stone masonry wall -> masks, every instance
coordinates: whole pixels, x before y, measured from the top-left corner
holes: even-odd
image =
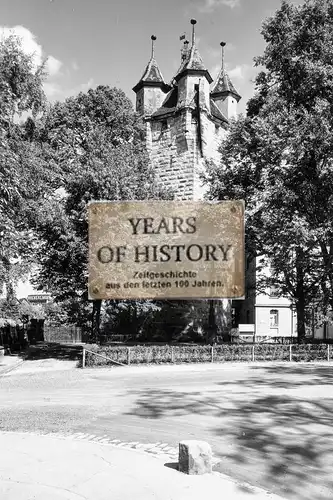
[[[202,199],[205,191],[201,177],[205,167],[205,158],[218,162],[219,158],[218,148],[227,131],[216,125],[205,113],[201,113],[201,119],[204,159],[200,155],[197,136],[197,122],[190,109],[186,109],[174,116],[156,121],[147,122],[147,148],[159,179],[166,187],[170,187],[176,193],[176,198],[181,200],[192,199]]]
[[[189,75],[180,79],[178,86],[178,105],[182,107],[183,106],[189,106],[194,103],[195,99],[196,91],[195,87],[199,84],[200,92],[200,96],[201,104],[205,106],[206,109],[210,111],[210,97],[209,91],[210,89],[208,80],[201,76]]]
[[[186,111],[163,120],[150,122],[150,152],[152,164],[155,168],[160,182],[174,190],[176,194],[177,199],[192,199],[193,195],[193,182],[195,158],[196,152],[195,138],[190,119],[190,113]]]
[[[150,115],[160,107],[166,95],[160,88],[152,87],[144,87],[137,93],[136,104],[136,111],[142,114],[146,115]]]
[[[170,187],[175,193],[178,200],[199,200],[203,198],[206,189],[202,182],[201,175],[205,167],[205,159],[211,159],[215,162],[219,162],[219,146],[226,133],[226,129],[214,123],[203,111],[201,115],[201,119],[204,159],[200,155],[197,136],[197,118],[193,117],[191,109],[186,108],[181,112],[168,118],[162,118],[157,121],[147,121],[147,149],[156,172],[159,179],[166,187]],[[214,309],[217,328],[220,335],[224,336],[229,329],[231,320],[231,301],[225,299],[215,301]],[[203,305],[200,301],[201,313],[208,317],[209,311],[209,302],[205,301],[206,311],[203,313]],[[196,308],[194,300],[191,305]]]
[[[194,188],[194,199],[202,199],[208,188],[203,183],[201,175],[205,173],[205,160],[211,160],[215,163],[218,164],[220,160],[219,148],[222,140],[226,135],[226,128],[215,124],[207,115],[206,113],[201,113],[201,122],[203,145],[203,154],[204,158],[201,158],[195,167]]]

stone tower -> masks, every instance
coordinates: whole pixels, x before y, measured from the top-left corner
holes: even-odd
[[[178,200],[199,200],[203,198],[205,190],[201,175],[204,171],[206,160],[219,161],[219,148],[221,141],[227,134],[229,119],[236,116],[238,102],[240,98],[224,68],[224,43],[222,43],[222,66],[215,83],[204,63],[196,45],[195,34],[196,21],[192,19],[192,38],[191,43],[185,40],[181,54],[180,66],[169,85],[165,83],[154,55],[154,45],[156,37],[152,36],[152,48],[151,57],[142,77],[132,90],[136,93],[136,109],[144,118],[146,125],[146,143],[152,165],[160,182],[171,189]],[[231,318],[231,302],[227,300],[216,300],[207,302],[207,312],[210,324],[213,316],[218,333],[226,339],[224,332],[228,330]]]
[[[172,189],[180,200],[192,199],[197,200],[203,197],[204,189],[200,175],[204,168],[206,159],[218,161],[219,156],[218,147],[228,128],[228,119],[236,114],[236,106],[240,98],[225,71],[223,57],[221,70],[215,83],[204,64],[196,44],[195,35],[195,20],[191,20],[192,28],[192,42],[185,41],[181,56],[181,65],[169,84],[165,83],[154,56],[154,44],[156,37],[152,36],[152,51],[151,58],[140,80],[133,89],[136,94],[136,110],[143,115],[146,123],[146,135],[147,147],[152,163],[161,182]],[[212,91],[210,87],[213,82]]]

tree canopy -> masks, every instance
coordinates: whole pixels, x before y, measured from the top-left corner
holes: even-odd
[[[32,133],[45,106],[46,100],[42,85],[45,77],[45,64],[36,66],[33,56],[25,53],[19,38],[12,34],[0,40],[0,238],[0,288],[6,283],[7,293],[13,293],[17,280],[29,268],[34,240],[29,224],[28,212],[30,204],[44,196],[49,173],[39,144],[31,140]],[[20,123],[20,118],[24,112],[26,116],[24,124]]]
[[[222,164],[210,167],[210,196],[218,199],[241,198],[246,201],[247,221],[247,242],[249,250],[261,260],[265,267],[270,264],[271,274],[261,276],[262,290],[273,284],[277,285],[281,295],[289,296],[296,306],[298,321],[298,333],[300,340],[305,337],[306,307],[318,300],[325,313],[328,306],[333,307],[333,229],[332,225],[333,175],[333,128],[332,115],[333,107],[333,0],[308,0],[302,5],[294,5],[283,1],[280,9],[263,23],[262,34],[266,43],[266,48],[263,55],[255,59],[255,65],[263,67],[256,79],[256,95],[247,103],[247,117],[242,116],[231,127],[230,133],[221,147]]]
[[[104,86],[100,86],[76,97],[69,98],[63,103],[57,103],[49,109],[39,136],[41,141],[49,146],[48,152],[63,172],[61,183],[62,190],[56,192],[43,203],[38,214],[37,229],[41,243],[37,253],[39,265],[35,280],[38,285],[50,292],[58,300],[67,301],[68,307],[77,309],[72,311],[72,319],[80,323],[86,321],[91,308],[87,295],[87,263],[88,251],[87,204],[92,200],[139,200],[159,197],[162,193],[155,180],[154,174],[151,168],[143,139],[143,125],[132,109],[132,104],[121,90]],[[100,304],[94,302],[99,325]]]

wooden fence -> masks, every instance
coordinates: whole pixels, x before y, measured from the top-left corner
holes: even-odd
[[[78,327],[71,325],[65,326],[44,326],[44,341],[48,342],[65,343],[82,343],[82,329]]]

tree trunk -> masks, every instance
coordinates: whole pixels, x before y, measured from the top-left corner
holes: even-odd
[[[92,336],[95,341],[98,342],[100,341],[100,327],[101,307],[102,301],[100,300],[95,300],[93,301],[92,322]]]
[[[296,249],[296,302],[297,324],[297,329],[298,343],[304,343],[305,341],[306,332],[305,325],[306,327],[305,316],[305,308],[306,302],[304,284],[304,251],[300,247]]]
[[[206,342],[207,344],[212,343],[217,340],[216,339],[217,331],[217,327],[215,317],[215,301],[213,300],[209,300],[209,306],[208,325],[208,329],[206,337]]]
[[[323,303],[323,313],[324,317],[327,317],[329,307],[333,312],[333,242],[330,238],[329,242],[330,246],[328,251],[325,241],[319,241],[322,253],[323,265],[325,271],[321,281],[321,285],[323,296],[322,305]]]
[[[215,317],[216,331],[217,337],[222,338],[223,342],[229,342],[231,338],[230,336],[230,332],[232,325],[232,301],[228,299],[218,299],[214,301],[214,309]]]
[[[297,299],[296,304],[297,324],[297,329],[298,343],[304,343],[305,339],[306,330],[305,327],[305,311],[304,300]]]

